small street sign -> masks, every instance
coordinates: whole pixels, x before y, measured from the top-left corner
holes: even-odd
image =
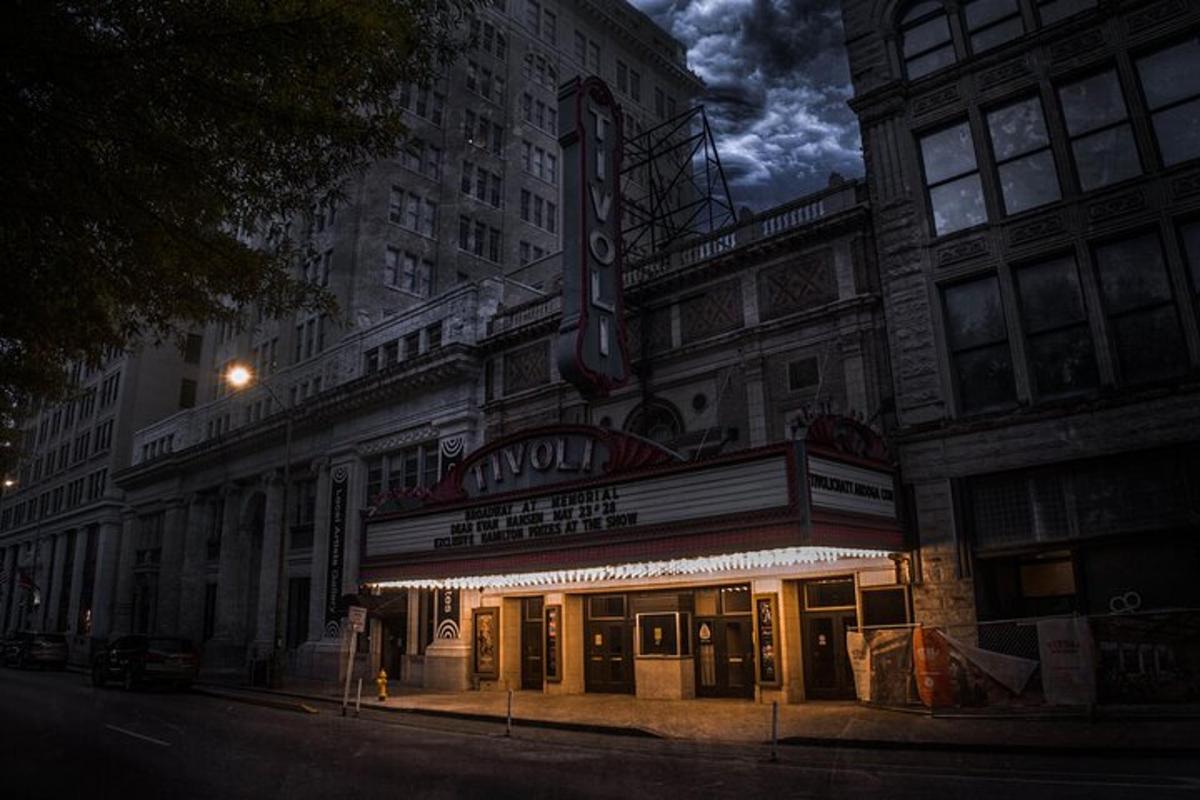
[[[363,632],[365,629],[365,623],[367,611],[365,607],[352,606],[348,608],[348,616],[351,627],[354,632]]]

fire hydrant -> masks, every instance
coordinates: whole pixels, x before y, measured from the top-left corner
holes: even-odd
[[[378,701],[384,701],[388,699],[388,676],[385,670],[381,669],[375,681],[378,688]]]

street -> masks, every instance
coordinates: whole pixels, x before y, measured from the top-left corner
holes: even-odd
[[[150,690],[94,689],[81,674],[3,671],[0,681],[0,791],[13,798],[128,797],[593,797],[645,796],[756,797],[771,794],[789,797],[1011,797],[1100,798],[1193,797],[1200,793],[1200,765],[1183,758],[1077,758],[782,747],[778,763],[769,763],[767,747],[727,746],[518,727],[509,739],[500,724],[377,712],[343,718],[333,706],[321,705],[315,715],[249,705],[203,695]]]

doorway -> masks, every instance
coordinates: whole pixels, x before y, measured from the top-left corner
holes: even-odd
[[[587,692],[632,694],[634,690],[633,637],[634,624],[628,617],[628,606],[625,595],[606,595],[587,598],[587,618],[585,622],[585,688]]]
[[[521,689],[542,691],[544,674],[543,647],[543,599],[539,597],[521,599],[521,654]]]
[[[849,629],[857,627],[857,614],[855,606],[855,590],[853,578],[841,578],[830,580],[805,582],[800,588],[804,608],[802,633],[806,697],[810,699],[854,699],[856,695],[853,676],[846,645],[846,634]]]
[[[742,585],[712,589],[697,590],[695,594],[696,617],[693,623],[696,666],[696,697],[730,697],[753,698],[755,684],[752,621],[749,586]]]

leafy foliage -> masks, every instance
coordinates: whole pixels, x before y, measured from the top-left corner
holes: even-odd
[[[336,200],[338,182],[394,150],[405,133],[395,91],[402,82],[426,82],[453,53],[462,16],[476,0],[40,0],[9,0],[0,11],[0,129],[5,155],[0,171],[0,250],[4,255],[3,290],[0,294],[0,398],[9,409],[20,397],[56,395],[68,388],[63,370],[70,359],[98,360],[105,348],[137,340],[174,338],[191,325],[231,315],[233,309],[253,301],[275,314],[303,308],[331,308],[332,299],[288,270],[304,253],[284,240],[269,252],[246,245],[236,232],[270,233],[272,227]]]

